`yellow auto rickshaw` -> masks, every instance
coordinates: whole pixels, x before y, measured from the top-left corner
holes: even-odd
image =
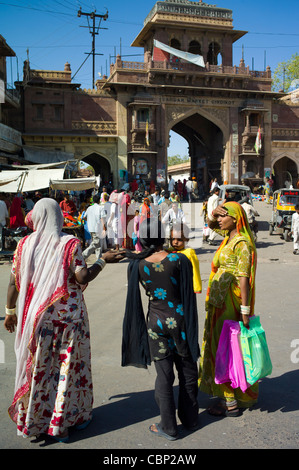
[[[286,241],[290,240],[291,224],[292,220],[292,216],[295,211],[295,207],[299,202],[299,189],[283,188],[278,190],[273,193],[273,203],[271,219],[269,222],[269,233],[271,236],[274,232],[280,234],[284,239]]]

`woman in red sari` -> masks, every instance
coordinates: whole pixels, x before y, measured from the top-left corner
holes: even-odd
[[[25,213],[21,206],[22,206],[22,202],[21,198],[17,197],[15,197],[12,202],[11,206],[9,210],[10,222],[10,228],[26,227],[25,226],[25,220],[24,222],[25,217]]]

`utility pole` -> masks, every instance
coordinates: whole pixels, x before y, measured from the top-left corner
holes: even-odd
[[[107,28],[100,28],[101,22],[102,20],[106,21],[108,18],[108,11],[103,15],[96,14],[96,11],[90,13],[82,12],[81,7],[80,8],[77,15],[78,17],[85,16],[87,17],[88,23],[89,32],[91,33],[92,37],[92,49],[91,53],[85,53],[89,55],[92,54],[93,60],[92,84],[92,86],[93,90],[95,86],[95,56],[98,55],[104,55],[102,54],[96,54],[95,49],[95,36],[98,34],[100,29],[109,29]],[[100,18],[98,27],[95,26],[96,18]],[[89,24],[89,17],[92,21],[92,25]]]

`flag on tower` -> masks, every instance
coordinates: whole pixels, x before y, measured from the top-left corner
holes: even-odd
[[[149,148],[149,123],[147,119],[146,124],[146,144]]]
[[[261,130],[260,125],[259,127],[256,138],[255,145],[254,147],[257,154],[258,156],[260,153],[260,151],[262,147],[262,145]]]

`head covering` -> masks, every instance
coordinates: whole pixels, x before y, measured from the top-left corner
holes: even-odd
[[[232,201],[224,204],[224,208],[226,209],[228,214],[236,220],[236,226],[238,234],[243,236],[248,240],[255,250],[255,246],[252,233],[250,228],[246,214],[242,206],[236,202]]]
[[[25,237],[19,242],[14,259],[15,269],[16,286],[19,292],[18,307],[18,321],[15,348],[17,362],[16,371],[15,394],[13,402],[9,410],[10,414],[13,420],[16,414],[18,401],[29,391],[30,387],[33,359],[37,346],[37,333],[44,314],[48,307],[60,298],[68,294],[67,283],[70,265],[74,250],[80,242],[75,237],[61,233],[64,220],[62,212],[57,202],[53,199],[43,198],[36,203],[28,218],[28,222],[34,231],[31,235]]]

